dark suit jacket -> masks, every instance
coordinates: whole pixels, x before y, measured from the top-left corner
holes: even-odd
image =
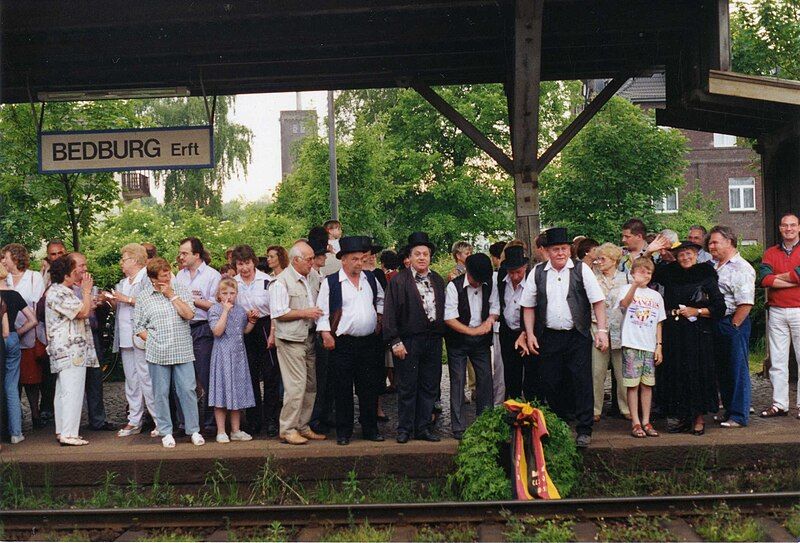
[[[428,321],[414,277],[410,268],[406,268],[401,271],[389,281],[385,295],[383,321],[383,334],[386,341],[391,344],[401,338],[428,332],[443,336],[445,332],[444,318],[444,302],[445,298],[444,281],[437,273],[430,271],[429,276],[435,293],[436,319],[432,324]]]

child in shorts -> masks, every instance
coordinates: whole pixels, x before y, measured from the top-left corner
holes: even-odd
[[[623,383],[627,388],[627,396],[632,422],[631,435],[637,438],[657,437],[658,433],[650,422],[650,414],[652,399],[652,388],[655,384],[655,367],[662,362],[662,322],[666,319],[665,306],[662,296],[655,290],[648,288],[654,271],[654,263],[648,258],[640,257],[634,260],[631,270],[632,285],[618,288],[629,289],[619,303],[623,316],[621,335],[621,340],[623,363]],[[641,404],[641,419],[638,411]]]

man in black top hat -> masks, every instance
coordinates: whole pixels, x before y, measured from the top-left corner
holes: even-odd
[[[592,270],[582,262],[570,258],[571,241],[565,228],[550,228],[545,233],[543,243],[548,255],[548,262],[537,265],[528,277],[519,304],[524,307],[523,316],[525,331],[516,343],[526,353],[539,354],[539,372],[543,396],[557,415],[564,418],[570,406],[564,392],[567,376],[572,377],[577,436],[576,443],[579,447],[587,447],[591,441],[593,418],[593,391],[591,365],[591,312],[594,307],[598,325],[596,347],[603,352],[608,348],[608,334],[604,301],[605,297]]]
[[[497,277],[497,289],[500,308],[499,325],[499,337],[503,363],[506,398],[515,399],[524,397],[527,401],[538,399],[537,373],[532,355],[525,355],[515,348],[515,342],[524,329],[520,300],[526,283],[529,259],[525,256],[523,246],[513,246],[505,249],[505,257],[500,266]]]
[[[444,280],[429,267],[435,248],[425,232],[413,232],[408,239],[410,265],[398,273],[388,284],[386,295],[383,328],[384,339],[390,344],[395,358],[395,371],[398,382],[398,443],[407,443],[412,433],[418,440],[439,441],[439,437],[432,433],[431,426],[434,402],[438,396],[441,377],[442,338],[445,331],[444,318]]]
[[[367,236],[347,236],[340,239],[340,250],[335,256],[342,261],[342,269],[337,273],[327,276],[320,287],[317,303],[323,314],[317,321],[317,330],[322,337],[324,348],[330,352],[329,361],[335,389],[337,445],[348,445],[352,436],[354,423],[353,386],[359,399],[360,421],[364,438],[373,441],[385,441],[377,426],[378,384],[378,372],[383,370],[383,358],[379,355],[382,344],[379,338],[381,317],[383,310],[383,290],[372,272],[363,270],[364,255],[370,251],[371,241]]]
[[[499,314],[499,306],[496,289],[493,288],[493,271],[491,261],[487,255],[479,253],[467,257],[465,262],[466,272],[447,284],[444,317],[445,323],[450,329],[446,336],[450,385],[451,426],[454,438],[461,440],[466,427],[466,408],[463,394],[453,392],[463,390],[465,385],[467,360],[471,360],[476,376],[476,416],[492,405],[492,376],[491,363],[492,327]]]

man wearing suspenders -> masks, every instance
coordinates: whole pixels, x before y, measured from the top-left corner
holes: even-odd
[[[383,310],[383,290],[372,273],[363,269],[363,255],[371,250],[371,238],[363,236],[348,236],[340,239],[340,250],[335,256],[341,260],[341,271],[329,275],[322,281],[317,303],[323,314],[317,321],[317,331],[321,334],[324,348],[330,351],[331,374],[335,383],[335,401],[337,445],[348,445],[352,437],[354,422],[353,386],[359,399],[360,420],[363,437],[368,440],[380,442],[384,440],[377,427],[378,372],[382,370],[382,346],[379,335]]]

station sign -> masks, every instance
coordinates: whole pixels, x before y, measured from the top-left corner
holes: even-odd
[[[183,169],[212,168],[214,163],[213,130],[211,126],[181,126],[181,127],[55,132],[40,132],[39,137],[39,173],[77,173],[158,169]]]

